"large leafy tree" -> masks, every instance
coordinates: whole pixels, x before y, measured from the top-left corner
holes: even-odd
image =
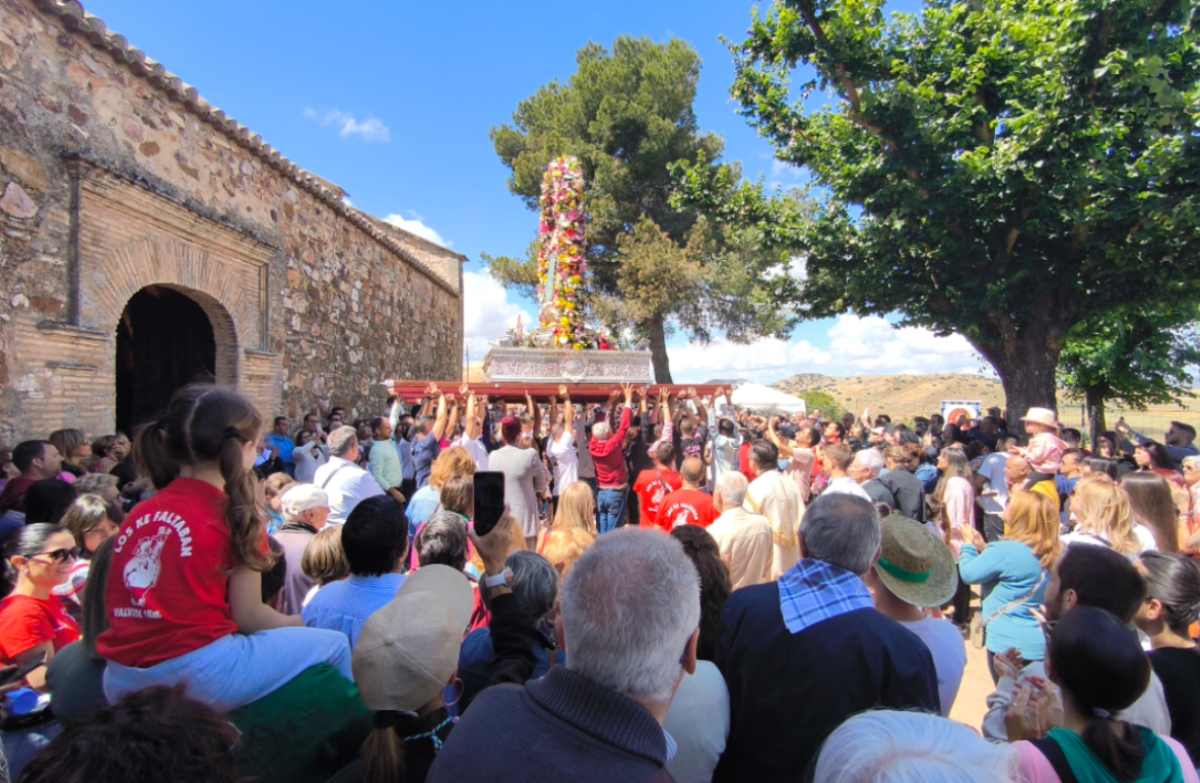
[[[764,290],[759,272],[778,263],[786,249],[760,243],[756,227],[705,222],[696,207],[672,205],[672,164],[700,159],[716,161],[724,148],[720,137],[699,131],[693,107],[700,66],[698,55],[678,39],[662,44],[622,36],[609,51],[592,43],[577,53],[577,70],[567,84],[552,82],[518,105],[511,124],[492,129],[495,151],[510,170],[509,189],[536,210],[545,166],[555,156],[572,153],[582,161],[586,179],[587,254],[594,290],[594,311],[618,334],[631,329],[638,340],[648,341],[658,382],[671,382],[665,341],[672,327],[682,327],[693,339],[708,340],[718,328],[737,340],[763,334],[785,334],[795,317]],[[508,285],[532,294],[536,285],[536,245],[522,258],[484,256],[492,274]]]
[[[1106,429],[1105,404],[1111,402],[1138,409],[1154,404],[1178,403],[1190,396],[1195,380],[1193,373],[1200,362],[1200,306],[1178,304],[1167,300],[1159,304],[1123,307],[1079,322],[1070,332],[1060,359],[1059,376],[1062,386],[1085,400],[1092,443]]]
[[[1065,341],[1074,326],[1117,308],[1155,302],[1165,295],[1194,298],[1200,274],[1200,135],[1200,57],[1196,5],[1188,0],[927,0],[921,15],[883,15],[883,0],[786,0],[753,21],[747,40],[733,47],[737,74],[733,92],[745,114],[773,144],[780,159],[807,168],[826,196],[816,213],[790,211],[803,219],[787,220],[785,203],[702,159],[682,176],[687,203],[722,211],[727,221],[762,225],[770,240],[804,253],[808,266],[801,296],[811,315],[900,312],[908,323],[963,334],[993,366],[1004,384],[1010,416],[1031,405],[1055,405],[1055,370]],[[815,77],[793,85],[799,66],[809,66]]]

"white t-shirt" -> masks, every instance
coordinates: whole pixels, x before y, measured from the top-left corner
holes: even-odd
[[[328,456],[324,446],[314,447],[311,443],[305,446],[297,446],[293,452],[293,456],[295,467],[295,477],[298,482],[305,483],[312,483],[317,470],[328,461]]]
[[[870,502],[872,502],[870,495],[853,479],[846,476],[831,479],[822,494],[834,494],[839,493],[857,496]]]
[[[480,439],[476,439],[468,438],[465,433],[451,445],[465,449],[470,455],[475,463],[477,471],[488,471],[488,453],[486,448]]]
[[[579,482],[579,464],[578,453],[575,446],[575,439],[572,432],[564,431],[557,440],[551,440],[547,449],[549,456],[553,459],[554,475],[554,486],[553,493],[557,498],[569,485]]]
[[[664,729],[678,744],[677,754],[665,764],[673,779],[679,783],[708,783],[711,779],[717,763],[725,748],[731,721],[730,698],[726,684],[719,670],[711,661],[699,660],[694,674],[684,676],[664,722]]]
[[[314,484],[325,491],[329,497],[331,512],[327,523],[339,525],[344,524],[352,511],[361,501],[385,493],[372,475],[355,464],[340,457],[331,457],[329,461],[318,469],[313,479]]]
[[[1153,551],[1158,551],[1157,543],[1153,532],[1147,527],[1141,524],[1134,524],[1133,529],[1134,533],[1138,540],[1140,548],[1140,552]]]
[[[960,631],[949,621],[941,618],[927,617],[919,621],[901,623],[907,628],[922,639],[930,651],[935,666],[942,716],[948,716],[956,698],[963,676],[966,664],[966,653],[965,644]]]
[[[996,452],[984,458],[977,472],[987,480],[988,486],[995,494],[981,494],[978,500],[981,507],[985,513],[999,515],[1003,513],[1007,502],[1008,490],[1005,475],[1008,454],[1003,452]]]

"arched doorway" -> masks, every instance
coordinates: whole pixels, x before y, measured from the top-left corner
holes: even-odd
[[[131,433],[139,424],[158,415],[178,388],[191,382],[214,381],[216,373],[216,344],[213,325],[204,309],[192,298],[168,286],[152,285],[140,290],[132,296],[124,308],[116,329],[116,424],[118,429]]]

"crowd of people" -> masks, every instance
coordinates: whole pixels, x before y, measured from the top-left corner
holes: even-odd
[[[344,408],[269,421],[232,388],[193,384],[177,392],[159,420],[93,440],[74,428],[0,449],[0,539],[5,551],[7,595],[0,603],[0,687],[3,691],[4,780],[351,781],[877,781],[1193,781],[1200,758],[1200,458],[1193,426],[1175,421],[1159,444],[1120,423],[1088,447],[1048,409],[1034,408],[1012,423],[994,408],[976,420],[862,415],[762,415],[686,389],[623,386],[603,404],[573,402],[566,386],[552,399],[511,403],[431,385],[418,403],[394,398],[374,416],[348,422]],[[967,664],[967,644],[984,649],[994,687],[980,727],[950,720]],[[476,475],[501,474],[505,511],[494,528],[476,530]]]

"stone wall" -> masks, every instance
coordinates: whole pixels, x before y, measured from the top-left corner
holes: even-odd
[[[128,298],[147,285],[167,285],[199,302],[212,323],[217,346],[217,380],[237,384],[269,415],[345,405],[354,416],[382,409],[384,377],[458,378],[462,353],[461,256],[388,226],[386,230],[342,202],[340,194],[291,163],[80,9],[65,0],[0,0],[0,442],[72,425],[100,435],[113,429],[115,328]]]

